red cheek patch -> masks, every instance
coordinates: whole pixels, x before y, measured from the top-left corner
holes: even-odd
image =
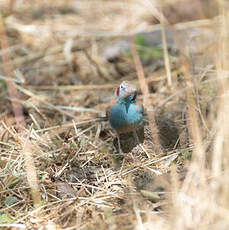
[[[119,96],[120,92],[120,88],[119,86],[116,90],[116,95]]]
[[[136,91],[132,99],[132,101],[135,101],[136,99]]]

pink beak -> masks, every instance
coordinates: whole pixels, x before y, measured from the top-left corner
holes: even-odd
[[[126,88],[124,92],[124,97],[126,97],[130,95],[135,91],[137,91],[133,88]]]
[[[125,91],[125,93],[130,94],[128,93],[132,93],[133,90],[130,88],[126,88]]]

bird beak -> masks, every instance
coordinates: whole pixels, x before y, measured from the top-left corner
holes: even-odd
[[[125,89],[124,93],[123,98],[130,96],[133,92],[136,92],[136,89],[134,88],[129,87]]]

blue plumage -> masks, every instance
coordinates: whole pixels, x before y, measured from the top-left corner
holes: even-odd
[[[140,105],[136,105],[132,103],[127,103],[119,102],[112,106],[109,112],[109,123],[113,129],[114,129],[119,133],[129,132],[136,128],[136,126],[138,126],[142,120],[143,116],[142,112],[142,108]]]
[[[124,133],[133,131],[137,140],[138,140],[138,138],[136,133],[136,129],[137,127],[141,122],[143,118],[143,109],[141,105],[136,105],[136,89],[130,86],[125,82],[124,82],[120,84],[120,85],[116,90],[116,104],[111,107],[108,114],[109,122],[109,123],[113,129],[117,131],[118,137],[119,151],[121,152],[119,136],[120,133]]]

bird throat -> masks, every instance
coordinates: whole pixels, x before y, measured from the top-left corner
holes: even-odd
[[[126,109],[126,113],[128,113],[128,108],[129,110],[130,103],[126,103],[124,104]]]

